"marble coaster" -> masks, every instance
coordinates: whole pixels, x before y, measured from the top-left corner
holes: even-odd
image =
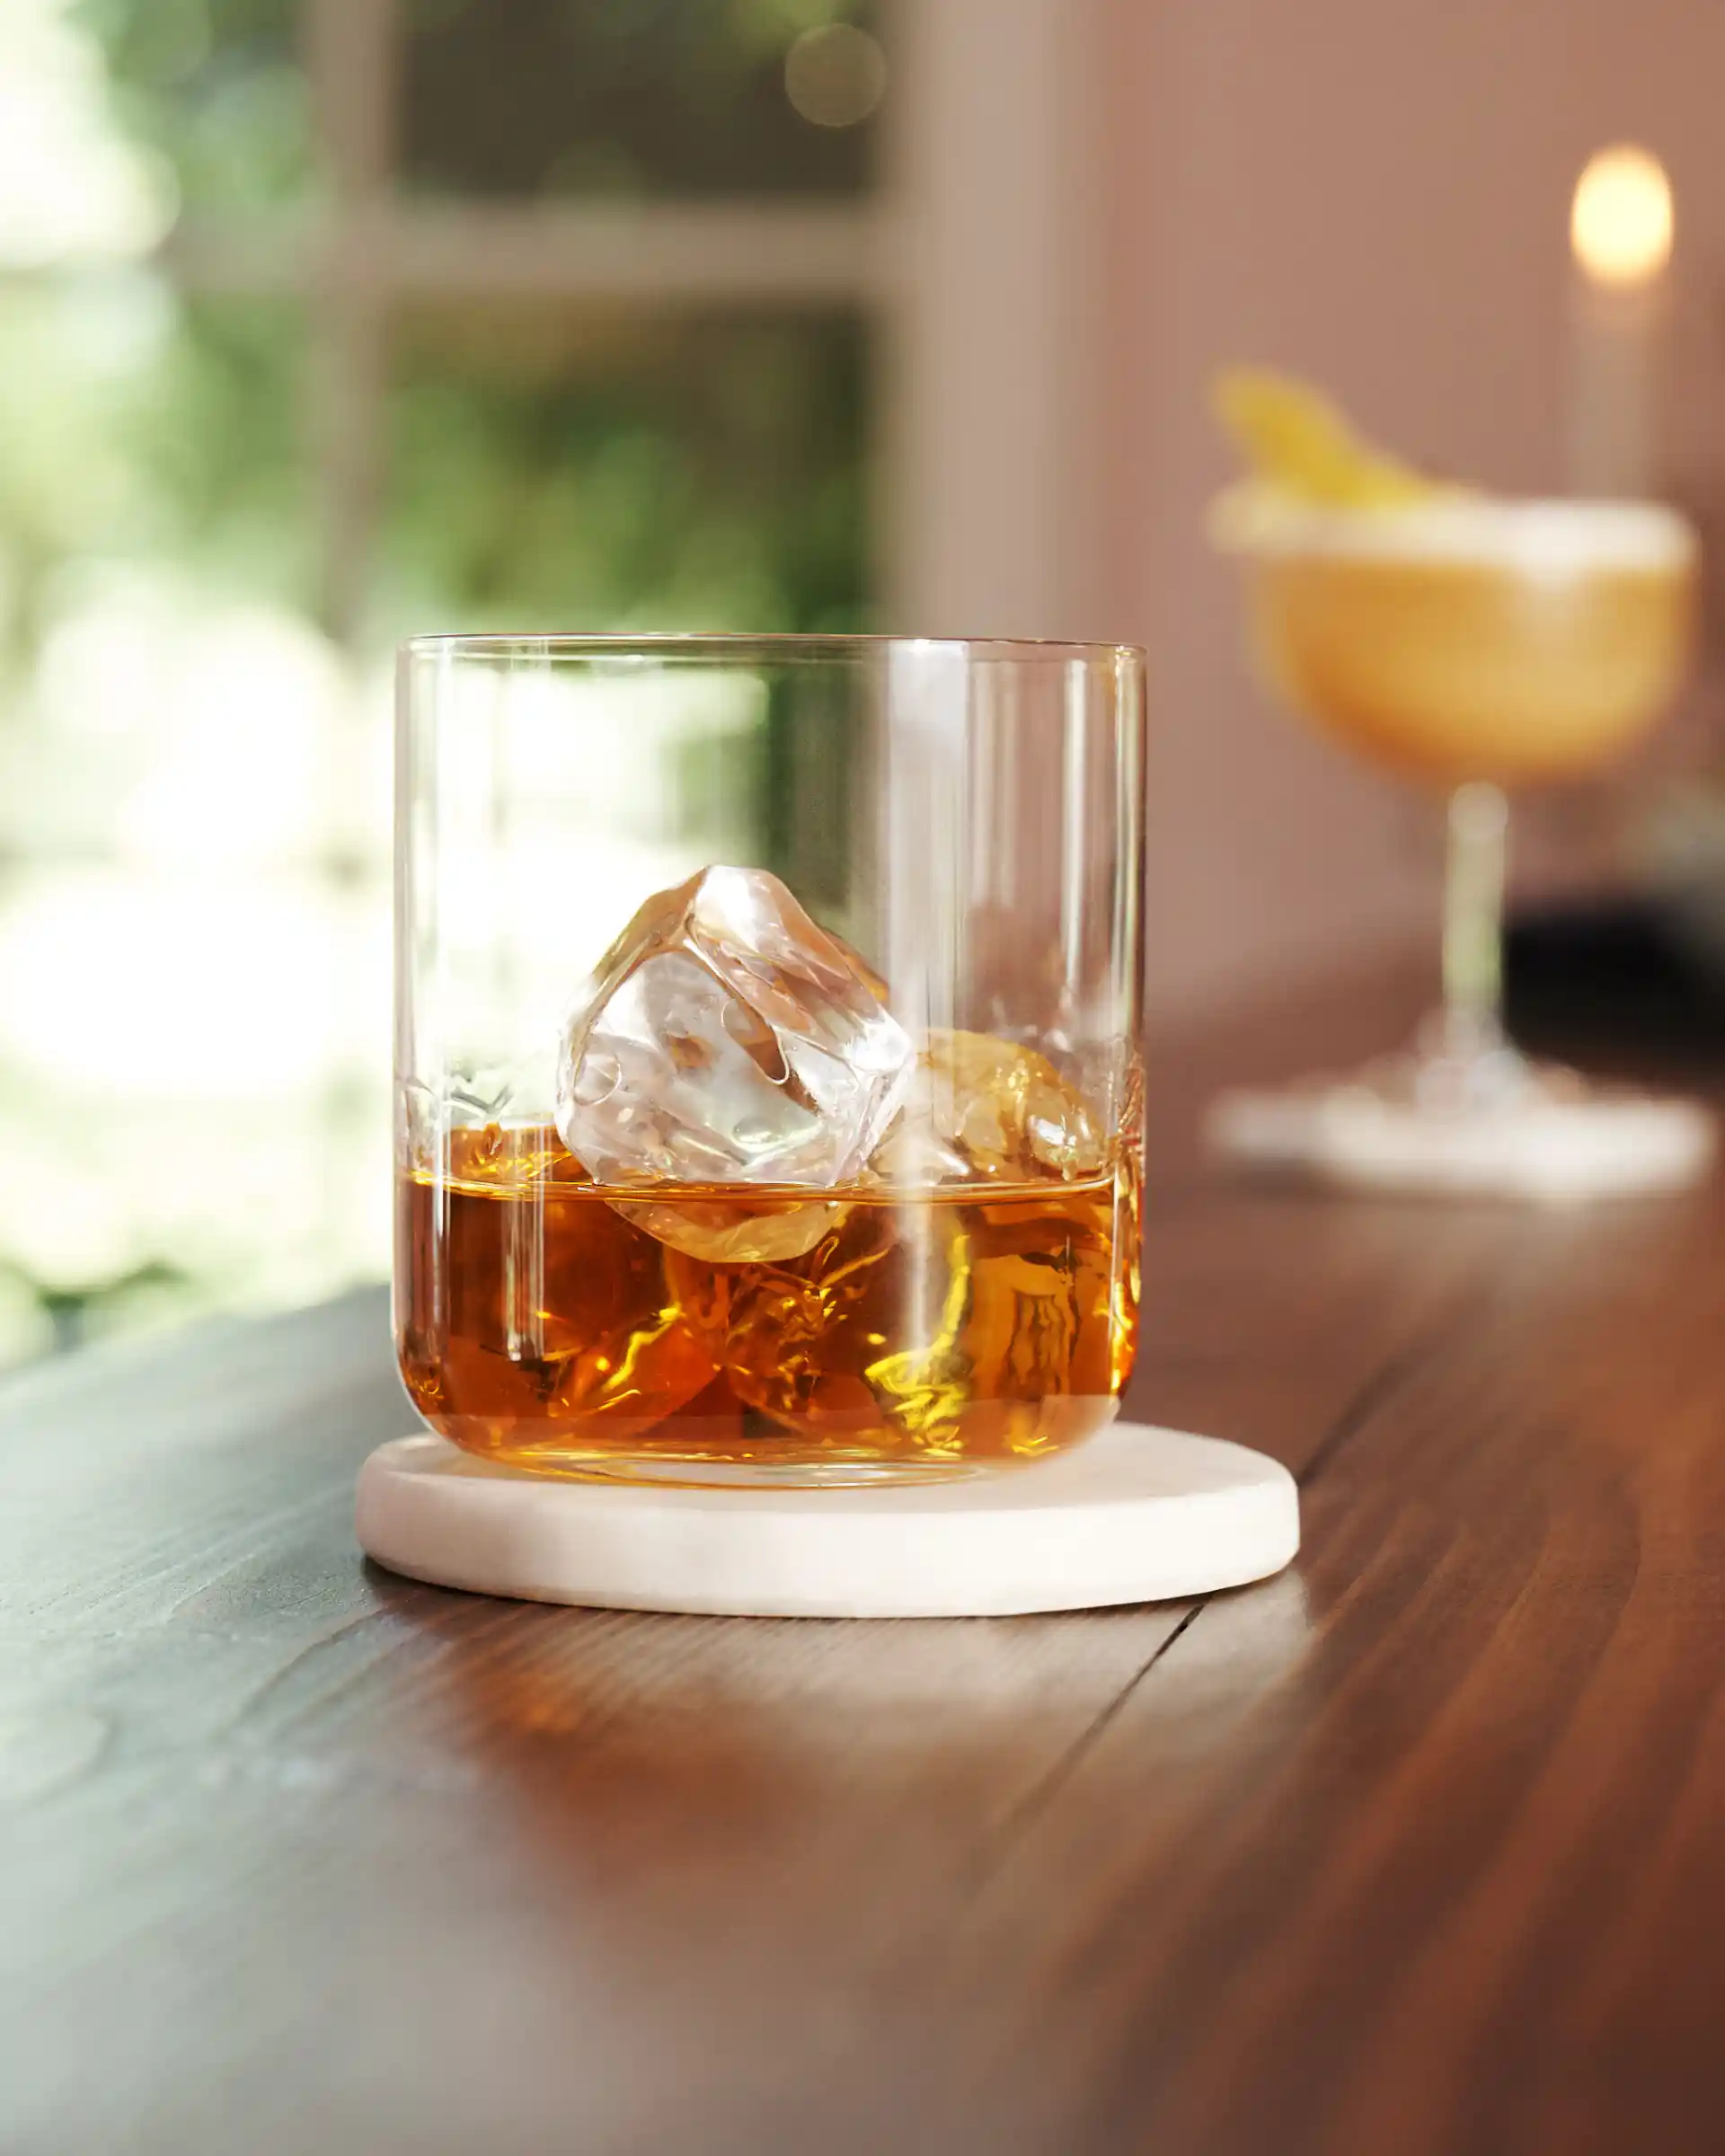
[[[1183,1598],[1261,1579],[1286,1567],[1299,1548],[1298,1504],[1295,1481],[1279,1463],[1235,1444],[1119,1422],[1070,1454],[1050,1462],[963,1480],[841,1489],[688,1489],[541,1478],[482,1462],[430,1434],[402,1437],[377,1448],[360,1471],[355,1522],[360,1544],[380,1564],[420,1581],[487,1594],[572,1604],[712,1614],[845,1617],[1002,1615]]]
[[[1359,1086],[1339,1083],[1273,1091],[1226,1093],[1213,1105],[1205,1133],[1211,1150],[1244,1166],[1349,1188],[1441,1196],[1482,1195],[1561,1204],[1682,1187],[1706,1174],[1716,1149],[1713,1118],[1694,1102],[1627,1092],[1587,1094],[1570,1100],[1535,1096],[1442,1118]]]

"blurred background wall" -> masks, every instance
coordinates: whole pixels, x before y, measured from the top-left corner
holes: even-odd
[[[1399,447],[1493,486],[1561,486],[1569,190],[1590,151],[1628,136],[1666,159],[1678,196],[1671,476],[1703,509],[1719,490],[1725,214],[1714,100],[1725,73],[1725,12],[1685,0],[5,0],[0,42],[0,1359],[200,1309],[296,1300],[380,1274],[387,1264],[388,655],[396,637],[424,627],[911,629],[1141,638],[1153,652],[1151,993],[1161,1027],[1429,936],[1434,872],[1426,823],[1394,791],[1303,738],[1250,682],[1233,579],[1203,545],[1203,508],[1226,469],[1203,405],[1213,368],[1242,357],[1310,370]]]

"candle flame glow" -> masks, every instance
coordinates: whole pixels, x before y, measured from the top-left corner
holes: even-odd
[[[1673,191],[1662,163],[1651,153],[1634,146],[1617,146],[1597,153],[1583,171],[1575,190],[1571,214],[1571,240],[1574,255],[1588,277],[1599,284],[1619,288],[1646,286],[1665,269],[1672,251],[1674,229]]]

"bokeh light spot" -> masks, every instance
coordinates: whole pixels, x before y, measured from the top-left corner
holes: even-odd
[[[1670,258],[1675,233],[1671,184],[1659,160],[1643,148],[1624,145],[1601,150],[1588,162],[1576,187],[1571,213],[1571,240],[1576,260],[1595,282],[1619,287],[1644,285],[1662,270]]]
[[[885,92],[888,73],[885,55],[878,40],[851,24],[834,23],[805,31],[790,47],[785,62],[785,92],[795,111],[813,125],[839,129],[858,124],[876,110]]]

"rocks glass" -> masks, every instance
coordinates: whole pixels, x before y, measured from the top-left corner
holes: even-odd
[[[535,1472],[694,1483],[838,1484],[952,1476],[1050,1457],[1105,1423],[1132,1365],[1138,1276],[1142,654],[1111,645],[848,638],[448,636],[415,639],[402,652],[398,733],[395,1323],[402,1376],[425,1422],[474,1454]]]

